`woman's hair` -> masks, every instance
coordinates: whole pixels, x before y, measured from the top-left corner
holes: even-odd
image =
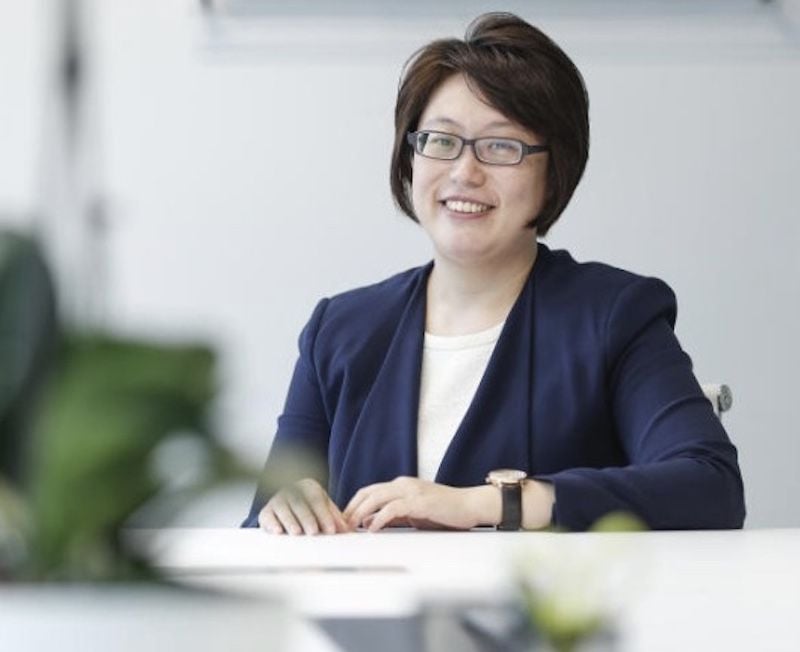
[[[550,148],[546,200],[541,212],[528,225],[538,227],[538,233],[544,236],[565,209],[584,171],[588,156],[589,138],[588,97],[582,76],[568,56],[546,34],[510,13],[487,13],[474,20],[467,29],[464,40],[454,39],[436,40],[414,53],[404,67],[395,108],[395,139],[391,162],[391,187],[394,200],[403,212],[416,221],[411,195],[413,149],[407,142],[406,134],[417,129],[420,117],[434,92],[444,80],[455,74],[461,74],[478,95],[509,119],[541,136]]]

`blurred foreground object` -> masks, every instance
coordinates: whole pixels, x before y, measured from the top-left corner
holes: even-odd
[[[118,652],[141,652],[147,650],[189,650],[193,652],[268,650],[276,652],[287,649],[287,635],[291,630],[291,617],[286,608],[267,598],[252,599],[162,587],[124,587],[113,585],[93,586],[48,585],[44,588],[27,585],[2,588],[0,616],[0,649],[18,652],[38,652],[56,647],[62,652],[78,652],[109,649]]]
[[[213,396],[213,358],[210,351],[201,347],[164,346],[100,337],[65,337],[52,378],[41,401],[41,408],[32,434],[32,446],[26,484],[33,523],[31,556],[27,570],[32,576],[77,579],[109,578],[139,574],[137,568],[126,558],[117,534],[129,516],[162,489],[151,470],[151,458],[159,443],[175,432],[189,432],[211,443],[205,420],[207,406]]]
[[[21,480],[22,434],[27,428],[32,406],[32,399],[43,382],[45,372],[56,347],[55,299],[51,280],[38,247],[32,240],[8,231],[0,231],[0,473],[13,481]]]
[[[645,561],[632,543],[630,537],[612,538],[606,537],[598,540],[587,538],[565,538],[557,548],[547,544],[531,545],[520,553],[517,563],[517,573],[530,621],[535,631],[557,652],[597,652],[617,649],[615,629],[617,618],[643,583]],[[608,534],[647,531],[644,523],[633,515],[621,512],[607,514],[596,522],[589,531]]]
[[[231,456],[216,444],[208,424],[208,408],[215,393],[213,352],[206,346],[150,343],[85,332],[58,333],[56,303],[46,265],[34,240],[5,232],[0,239],[0,579],[47,579],[86,580],[133,579],[153,576],[146,563],[126,551],[120,539],[120,529],[139,508],[166,491],[170,479],[155,464],[159,448],[172,439],[192,439],[203,452],[205,464],[181,490],[182,501],[173,501],[173,508],[223,479],[240,473]]]

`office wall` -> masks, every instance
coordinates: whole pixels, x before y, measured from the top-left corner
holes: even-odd
[[[43,58],[44,29],[42,9],[34,3],[17,3],[10,0],[0,0],[0,98],[0,193],[0,226],[12,223],[24,223],[26,219],[23,214],[31,209],[33,190],[31,186],[37,164],[39,129],[42,114]]]
[[[213,339],[225,356],[219,422],[230,442],[253,460],[265,456],[296,354],[296,337],[319,297],[380,279],[430,258],[424,234],[391,206],[387,180],[394,94],[401,65],[410,52],[433,36],[463,33],[464,18],[283,22],[230,37],[225,25],[208,26],[189,0],[96,1],[92,25],[102,167],[112,221],[109,242],[109,322],[117,329],[174,337],[189,335]],[[800,222],[796,190],[800,168],[800,46],[787,45],[780,29],[733,18],[711,30],[702,16],[641,17],[628,21],[575,14],[565,17],[551,11],[525,17],[539,23],[571,53],[584,73],[592,102],[592,152],[586,175],[567,213],[546,240],[551,247],[568,247],[579,260],[599,260],[666,279],[679,295],[678,333],[703,381],[724,381],[734,388],[734,409],[724,420],[740,452],[752,527],[800,525],[800,444],[793,410],[800,355],[795,333],[800,332]],[[35,207],[38,190],[35,167],[46,44],[9,28],[10,2],[0,3],[0,73],[16,85],[15,108],[0,104],[0,124],[16,121],[0,156],[0,212]],[[243,493],[235,491],[211,502],[193,516],[196,523],[235,524],[245,510]],[[41,4],[16,23],[36,35],[46,13]],[[13,62],[4,55],[21,51],[32,59]]]

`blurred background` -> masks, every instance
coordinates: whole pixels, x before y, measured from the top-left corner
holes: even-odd
[[[599,260],[667,280],[679,297],[678,334],[702,382],[725,382],[733,388],[734,406],[723,420],[740,453],[748,506],[747,527],[800,526],[800,429],[794,411],[800,365],[800,208],[800,1],[670,0],[485,3],[471,0],[278,3],[265,0],[0,0],[0,226],[39,232],[56,269],[64,308],[70,321],[172,341],[198,339],[212,343],[221,355],[220,397],[214,414],[218,430],[243,459],[260,463],[267,453],[297,351],[296,338],[318,299],[428,261],[432,253],[420,229],[392,206],[388,184],[393,107],[401,66],[415,49],[438,36],[462,36],[468,22],[483,10],[511,10],[540,27],[562,46],[584,73],[591,100],[592,147],[587,172],[569,208],[545,241],[552,248],[568,248],[578,260]],[[187,526],[235,526],[246,515],[253,488],[242,485],[213,494],[180,517]]]

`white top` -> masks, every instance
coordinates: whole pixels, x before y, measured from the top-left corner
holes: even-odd
[[[458,336],[439,336],[425,332],[423,349],[417,436],[418,452],[418,476],[423,479],[434,480],[446,451],[458,428],[473,398],[503,327],[504,321],[482,332]]]

